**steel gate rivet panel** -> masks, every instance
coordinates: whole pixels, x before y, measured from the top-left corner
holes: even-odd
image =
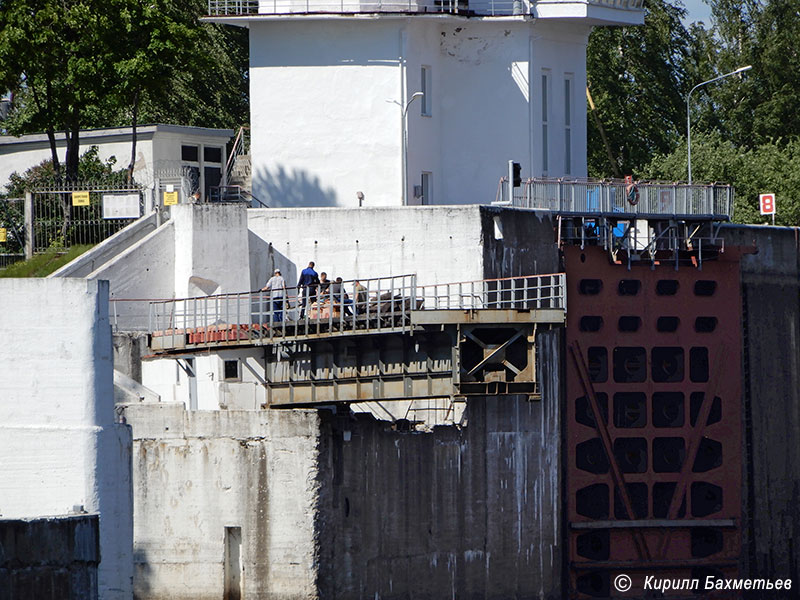
[[[568,294],[567,333],[567,502],[571,596],[580,598],[619,596],[612,583],[617,574],[629,574],[634,586],[624,597],[635,597],[646,575],[681,578],[736,574],[741,551],[741,304],[738,253],[733,250],[717,261],[704,262],[702,271],[692,267],[648,266],[630,268],[611,263],[601,247],[565,247]]]

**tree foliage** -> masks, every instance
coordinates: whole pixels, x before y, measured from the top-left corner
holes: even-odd
[[[681,126],[685,123],[683,93],[686,83],[686,67],[690,37],[681,22],[684,10],[661,0],[645,0],[645,25],[640,27],[596,28],[590,36],[587,53],[587,71],[588,85],[607,135],[611,151],[621,172],[634,173],[655,154],[669,152],[680,139]],[[608,164],[607,154],[594,120],[590,117],[588,121],[588,162],[590,175],[603,176],[612,174],[613,166]]]
[[[693,175],[697,180],[711,182],[715,181],[729,183],[735,187],[734,221],[741,223],[765,223],[769,217],[760,215],[758,196],[763,193],[774,193],[776,197],[776,225],[797,225],[800,221],[800,139],[796,138],[784,144],[781,140],[767,142],[750,149],[743,149],[719,132],[715,131],[707,134],[699,133],[692,136],[692,161]],[[642,177],[676,181],[685,180],[687,171],[687,145],[683,140],[672,153],[656,156],[642,171]]]
[[[5,128],[12,134],[46,132],[49,137],[55,177],[76,178],[78,171],[78,139],[80,128],[134,125],[139,122],[171,122],[212,127],[235,127],[247,121],[247,32],[197,22],[206,8],[202,0],[175,2],[166,0],[5,0],[0,3],[0,87],[15,92],[15,102]],[[67,134],[67,152],[63,173],[55,149],[55,131]]]

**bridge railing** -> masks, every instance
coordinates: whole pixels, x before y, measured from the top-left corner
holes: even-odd
[[[411,329],[411,312],[428,310],[529,309],[565,309],[565,274],[542,275],[418,286],[416,274],[336,282],[312,287],[284,289],[147,302],[148,326],[154,349],[175,349],[188,345],[280,339],[292,339],[353,333],[402,332]],[[125,331],[124,316],[130,317],[135,330],[140,328],[142,315],[140,300],[118,300],[112,313],[116,329]]]
[[[672,217],[690,219],[730,220],[733,215],[734,190],[729,184],[693,184],[661,182],[637,182],[627,183],[622,180],[532,178],[524,182],[523,186],[515,189],[513,199],[508,198],[506,178],[502,178],[499,194],[499,204],[544,210],[566,215],[603,215],[621,218]]]
[[[432,310],[514,309],[565,309],[565,273],[550,274],[427,285],[418,287],[417,294],[421,300],[423,309]]]

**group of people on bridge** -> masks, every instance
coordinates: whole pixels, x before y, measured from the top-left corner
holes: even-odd
[[[300,310],[299,319],[303,319],[308,308],[310,318],[327,318],[330,310],[336,312],[343,310],[345,315],[350,316],[364,312],[367,299],[367,288],[356,279],[353,285],[353,292],[355,299],[355,307],[353,300],[347,292],[340,276],[331,282],[326,272],[316,273],[315,264],[312,260],[301,273],[296,288],[288,288],[280,270],[276,268],[272,276],[261,290],[268,293],[272,303],[273,322],[282,322],[285,310],[290,307],[290,298],[288,290],[296,290],[296,305]]]

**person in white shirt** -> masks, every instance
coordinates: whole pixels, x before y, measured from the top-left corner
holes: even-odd
[[[283,319],[283,308],[284,298],[286,291],[286,284],[280,270],[276,269],[273,275],[262,289],[268,293],[272,301],[273,313],[273,322],[281,322]]]

